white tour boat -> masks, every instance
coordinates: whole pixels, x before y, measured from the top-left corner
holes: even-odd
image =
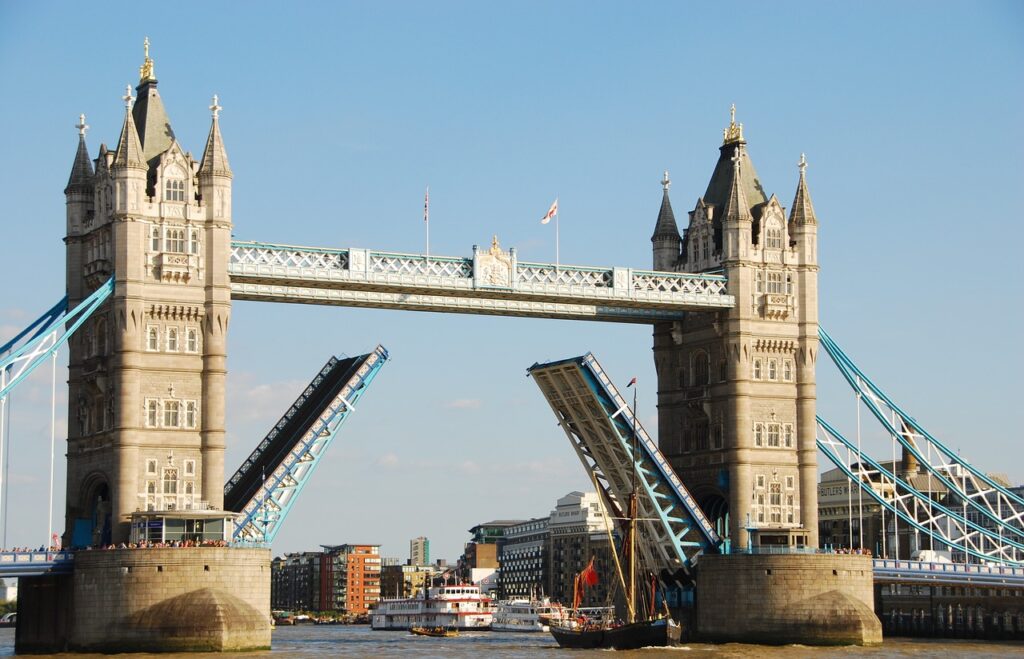
[[[489,629],[492,623],[491,599],[481,593],[480,588],[474,585],[447,585],[430,588],[426,597],[422,595],[411,598],[393,598],[381,599],[371,612],[371,628],[375,630],[408,630],[415,627],[455,629],[460,631]]]
[[[519,599],[500,601],[495,604],[491,630],[496,631],[533,632],[548,632],[551,624],[559,624],[566,619],[565,609],[559,604],[550,602],[546,597],[539,600]]]

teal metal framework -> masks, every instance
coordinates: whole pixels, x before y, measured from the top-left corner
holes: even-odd
[[[640,551],[647,565],[675,574],[680,570],[688,571],[702,553],[718,553],[723,541],[664,456],[636,418],[632,410],[593,355],[589,353],[584,356],[532,366],[528,370],[548,402],[585,469],[593,475],[612,516],[622,520],[626,515],[629,496],[633,490],[634,471],[638,494],[639,526],[641,530]]]
[[[321,409],[294,444],[274,467],[271,473],[262,474],[262,483],[242,509],[233,534],[234,542],[259,543],[272,542],[302,489],[308,481],[324,453],[334,438],[341,425],[356,408],[356,404],[390,355],[383,346],[378,345],[372,352],[359,357],[351,375],[335,396]],[[257,463],[259,453],[273,438],[273,429],[235,476]],[[238,480],[234,476],[226,486],[226,491]],[[281,427],[288,417],[287,413],[275,428]],[[294,404],[290,411],[297,409]]]

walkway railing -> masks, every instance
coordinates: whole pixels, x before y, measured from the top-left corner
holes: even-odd
[[[71,551],[1,551],[0,556],[0,578],[5,578],[25,576],[37,576],[45,574],[51,574],[70,573],[73,569],[74,555]]]
[[[486,252],[474,246],[473,257],[465,258],[375,251],[364,249],[330,249],[233,241],[228,269],[232,280],[232,297],[241,299],[439,311],[602,320],[620,322],[649,322],[679,319],[684,311],[733,307],[735,298],[728,293],[726,277],[717,275],[518,262],[514,248],[506,252],[495,246]]]
[[[876,582],[898,581],[903,582],[968,583],[975,583],[987,585],[1001,585],[1024,587],[1024,567],[1017,567],[1002,565],[986,565],[914,561],[910,560],[874,559],[873,566]]]

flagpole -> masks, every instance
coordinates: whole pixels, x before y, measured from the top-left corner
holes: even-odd
[[[558,198],[556,195],[556,210],[555,214],[556,230],[556,271],[558,268],[560,263],[559,246],[559,217],[560,209],[558,206]]]
[[[430,250],[429,229],[429,184],[426,188],[424,208],[424,215],[426,238],[426,256],[429,261]]]

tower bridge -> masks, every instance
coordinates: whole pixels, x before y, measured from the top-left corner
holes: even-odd
[[[831,460],[853,445],[816,416],[816,364],[823,346],[906,453],[930,468],[964,507],[942,507],[942,524],[922,521],[909,484],[857,453],[857,466],[843,463],[850,479],[866,490],[881,478],[893,493],[879,498],[903,524],[917,524],[935,545],[962,546],[973,558],[998,560],[1015,567],[1005,578],[1020,580],[1019,527],[1024,501],[953,456],[869,380],[818,326],[817,222],[801,157],[795,195],[788,211],[760,182],[733,112],[709,183],[680,232],[670,200],[667,171],[652,241],[653,269],[521,262],[515,249],[473,247],[471,256],[404,254],[360,248],[319,248],[232,240],[232,172],[219,125],[220,104],[214,96],[209,134],[198,162],[178,142],[160,97],[148,42],[137,88],[126,92],[122,128],[115,147],[89,156],[84,115],[66,194],[67,300],[53,309],[79,315],[59,341],[46,338],[62,323],[56,312],[0,348],[0,413],[11,386],[9,367],[30,371],[69,339],[67,470],[64,547],[117,544],[184,521],[236,543],[270,541],[324,451],[388,356],[383,346],[357,358],[331,359],[226,485],[224,466],[226,356],[232,300],[245,300],[651,324],[658,381],[658,443],[649,438],[592,355],[531,368],[567,437],[611,509],[621,511],[627,485],[637,475],[647,543],[642,551],[671,582],[698,565],[698,596],[707,597],[697,629],[711,638],[728,638],[736,626],[769,639],[780,628],[794,630],[786,642],[811,642],[826,629],[808,626],[807,616],[821,596],[851,624],[842,643],[880,640],[870,595],[872,563],[864,557],[817,555],[817,456],[820,448]],[[250,621],[267,617],[269,552],[251,548],[199,548],[194,555],[151,554],[176,565],[173,578],[133,553],[82,552],[0,556],[0,572],[43,575],[24,582],[23,598],[37,615],[60,614],[59,598],[73,598],[77,612],[59,635],[19,636],[20,649],[167,649],[159,630],[128,639],[94,634],[109,625],[104,588],[125,588],[118,616],[157,615],[134,589],[162,589],[169,602],[192,596],[195,579],[210,584],[211,607],[226,599]],[[214,650],[269,646],[269,629],[227,620]],[[883,579],[923,578],[923,569],[884,563],[873,566]],[[981,573],[953,571],[942,580],[979,579]],[[774,568],[798,575],[785,583],[770,579]],[[978,514],[999,530],[979,529]]]

